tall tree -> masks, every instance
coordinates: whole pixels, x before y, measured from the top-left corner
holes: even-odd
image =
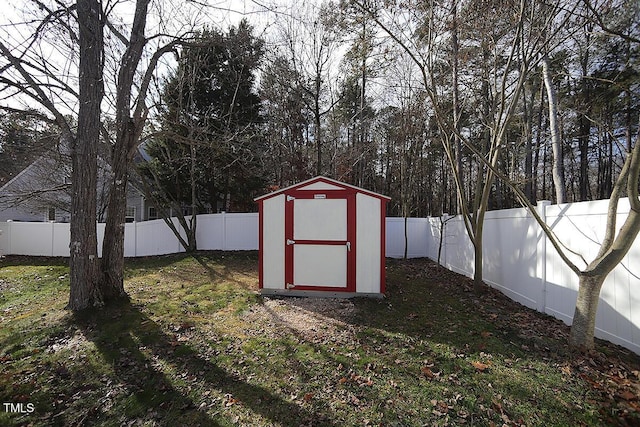
[[[167,208],[167,201],[173,208],[188,237],[188,250],[195,249],[196,214],[200,211],[221,209],[230,210],[230,200],[237,206],[246,209],[246,200],[263,188],[262,171],[258,160],[263,152],[261,130],[260,100],[255,91],[255,73],[263,52],[263,42],[254,36],[252,29],[244,19],[237,27],[230,27],[227,34],[206,28],[188,45],[183,48],[177,67],[164,86],[162,100],[163,106],[159,133],[144,148],[152,160],[142,164],[147,183],[155,186],[154,193],[163,195],[155,200],[162,203],[158,208]],[[190,216],[188,222],[182,212],[188,205]]]
[[[77,7],[79,30],[79,95],[78,126],[76,138],[71,142],[72,162],[71,187],[72,193],[71,205],[70,284],[69,309],[74,310],[82,310],[97,305],[102,305],[106,296],[98,281],[99,263],[97,249],[97,232],[96,228],[97,216],[96,198],[97,194],[97,155],[101,126],[101,104],[104,92],[103,80],[104,48],[103,28],[104,20],[99,0],[77,0]]]
[[[455,23],[464,22],[465,28],[450,24],[450,8],[436,2],[412,5],[413,14],[402,13],[405,2],[394,4],[399,13],[387,13],[383,18],[358,0],[353,0],[354,4],[368,11],[380,26],[412,59],[422,74],[423,85],[431,103],[440,130],[442,142],[451,170],[456,171],[459,166],[456,147],[458,140],[480,152],[483,159],[477,159],[477,168],[469,178],[475,182],[475,188],[468,196],[458,174],[453,174],[463,219],[474,248],[474,284],[477,291],[482,290],[483,238],[484,219],[495,178],[494,171],[500,162],[514,114],[517,109],[524,84],[533,64],[546,44],[545,30],[554,31],[549,25],[560,26],[564,24],[562,17],[558,18],[559,7],[539,7],[525,0],[515,3],[468,1],[455,17],[459,18]],[[477,100],[477,121],[481,125],[461,130],[459,122],[455,124],[451,117],[458,118],[458,114],[451,114],[451,101],[450,81],[444,74],[443,44],[452,35],[442,36],[453,28],[455,37],[464,31],[467,38],[464,55],[467,59],[466,78],[470,91]],[[463,56],[455,43],[451,51]],[[419,22],[413,21],[411,16],[421,16]],[[502,25],[495,25],[498,19]],[[486,19],[491,14],[492,20]]]
[[[104,20],[98,0],[79,0],[74,5],[39,3],[40,23],[34,32],[22,38],[28,28],[14,26],[15,33],[8,35],[0,45],[0,54],[3,60],[0,82],[3,91],[27,103],[35,102],[45,109],[41,112],[30,112],[55,123],[61,130],[61,145],[72,150],[72,213],[70,255],[70,288],[69,309],[82,310],[103,304],[104,298],[98,275],[96,228],[96,151],[100,119],[100,106],[102,95],[103,38],[102,33]],[[72,70],[65,74],[51,74],[48,70],[56,69],[58,57],[38,55],[47,45],[74,58],[73,44],[80,42],[80,58],[77,70],[79,89],[75,88]],[[73,122],[63,109],[73,98],[79,101],[77,134]],[[71,44],[60,43],[56,38],[60,29],[68,31],[72,38]],[[72,23],[81,17],[82,21],[78,32]],[[13,110],[14,106],[4,105],[4,109]]]
[[[361,186],[371,186],[374,182],[373,160],[372,135],[369,131],[373,122],[374,115],[370,104],[371,98],[369,94],[372,80],[383,65],[374,63],[374,57],[378,52],[380,44],[376,39],[376,25],[370,17],[368,13],[346,1],[341,1],[339,6],[342,13],[333,15],[331,24],[348,43],[349,47],[342,59],[345,78],[342,84],[342,93],[338,102],[343,105],[342,110],[343,118],[349,128],[348,142],[350,154],[349,159],[351,164],[348,169],[350,173],[349,179],[351,183]],[[370,11],[375,11],[376,2],[365,0],[366,6]],[[351,107],[345,109],[346,104]]]
[[[150,0],[137,0],[130,26],[116,18],[119,9],[98,1],[71,3],[55,0],[46,2],[33,0],[28,11],[35,16],[3,29],[3,40],[0,44],[0,56],[4,62],[0,65],[0,89],[13,104],[3,106],[6,110],[17,109],[32,111],[28,104],[35,102],[44,109],[36,114],[55,123],[60,129],[62,145],[73,150],[75,169],[71,180],[78,179],[72,197],[77,199],[72,229],[76,226],[71,243],[71,287],[91,290],[78,299],[73,298],[69,306],[75,310],[102,304],[109,300],[127,297],[123,287],[124,251],[124,230],[128,171],[145,123],[148,111],[145,101],[158,61],[185,37],[185,33],[172,36],[147,37],[144,32]],[[92,171],[95,151],[92,140],[100,131],[112,146],[110,164],[113,177],[110,190],[102,262],[97,260],[95,224],[95,182]],[[113,110],[115,133],[114,139],[96,117],[99,112],[102,83],[110,96],[103,97]],[[120,46],[105,46],[83,44],[79,61],[76,47],[79,42],[78,25],[83,33],[83,39],[99,44],[104,27],[111,33],[105,38]],[[103,73],[98,79],[96,66],[114,67],[116,80],[108,73]],[[73,116],[78,116],[78,134],[76,134]],[[144,55],[146,68],[142,70],[141,61]],[[123,51],[118,60],[112,56]],[[85,99],[79,98],[81,89]]]
[[[124,288],[124,233],[126,218],[126,201],[127,187],[133,163],[149,113],[147,98],[159,63],[163,57],[191,39],[193,35],[193,26],[200,14],[198,9],[194,10],[189,24],[181,26],[180,30],[173,30],[167,35],[157,28],[158,34],[150,37],[145,33],[151,0],[136,0],[134,13],[127,35],[119,30],[117,26],[109,21],[108,26],[115,40],[119,41],[124,50],[116,65],[117,79],[114,83],[113,109],[115,134],[111,141],[111,161],[112,175],[106,219],[105,234],[102,247],[103,260],[101,264],[103,289],[106,296],[113,299],[128,298]],[[185,3],[175,7],[189,7]]]
[[[284,187],[303,180],[312,175],[311,159],[308,153],[306,136],[309,132],[312,120],[311,110],[307,107],[312,104],[308,94],[301,86],[301,77],[287,58],[282,55],[278,54],[275,58],[268,61],[261,76],[260,98],[263,102],[265,137],[267,145],[267,155],[265,159],[265,170],[270,178],[271,183],[278,187]]]
[[[542,65],[543,80],[547,95],[548,102],[549,124],[553,157],[552,177],[555,189],[556,199],[556,203],[566,203],[567,199],[564,168],[564,159],[560,131],[557,92],[550,73],[550,69],[549,60],[546,52],[542,57],[541,61]]]
[[[315,174],[320,175],[327,172],[324,162],[326,154],[324,150],[326,142],[323,133],[323,126],[324,118],[332,111],[336,101],[332,93],[334,89],[332,84],[336,79],[334,67],[337,55],[338,39],[333,24],[333,17],[336,6],[330,2],[324,2],[318,6],[312,2],[305,1],[296,5],[296,12],[286,17],[282,17],[278,25],[281,38],[286,46],[283,50],[283,54],[290,62],[300,80],[296,84],[306,92],[305,100],[312,115],[312,131],[307,140],[307,144],[314,147]]]
[[[136,74],[143,52],[148,40],[145,34],[147,16],[150,0],[137,0],[129,37],[127,38],[115,29],[115,34],[121,38],[126,47],[120,61],[115,98],[115,124],[116,132],[112,147],[111,164],[113,175],[109,196],[105,234],[102,247],[102,263],[101,268],[104,293],[108,299],[127,298],[123,283],[124,265],[124,237],[126,209],[126,195],[130,166],[138,144],[145,123],[147,111],[144,98],[150,82],[144,81],[132,112],[133,92]],[[147,71],[154,70],[151,66]]]

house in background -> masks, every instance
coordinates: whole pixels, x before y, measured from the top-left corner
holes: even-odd
[[[45,221],[70,222],[71,200],[71,160],[68,148],[58,145],[45,153],[0,188],[0,221],[6,221],[41,222]],[[127,222],[142,221],[149,219],[150,210],[153,218],[154,209],[146,206],[143,192],[129,182],[127,194],[127,209],[126,218]],[[103,158],[98,157],[97,212],[99,222],[105,222],[111,169],[109,165]]]

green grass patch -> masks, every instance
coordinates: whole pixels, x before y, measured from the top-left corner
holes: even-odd
[[[359,426],[363,425],[412,426],[437,425],[466,425],[589,426],[638,424],[639,356],[601,341],[597,352],[588,356],[573,355],[566,350],[567,327],[558,321],[524,308],[492,290],[481,296],[473,295],[469,280],[442,270],[429,260],[387,261],[388,296],[381,300],[355,298],[351,301],[262,298],[257,291],[257,253],[208,252],[126,260],[126,288],[132,300],[77,317],[64,310],[68,296],[68,268],[65,260],[15,257],[0,260],[0,362],[0,397],[3,402],[33,406],[33,413],[12,413],[0,407],[0,425],[96,425],[101,426],[144,425]]]

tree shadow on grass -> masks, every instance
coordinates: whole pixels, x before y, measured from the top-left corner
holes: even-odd
[[[222,251],[197,251],[190,254],[193,259],[194,259],[206,270],[207,274],[214,284],[223,280],[229,281],[244,287],[247,285],[232,277],[235,274],[245,273],[245,269],[250,269],[248,275],[255,276],[256,287],[257,285],[257,269],[258,255],[257,251],[238,251],[234,252]],[[218,265],[218,270],[214,269],[212,265]]]
[[[155,420],[162,425],[215,426],[228,423],[225,407],[236,403],[271,422],[290,426],[292,421],[297,425],[335,425],[324,416],[314,413],[283,398],[263,387],[248,382],[221,367],[175,335],[168,332],[133,304],[123,303],[89,315],[79,315],[76,320],[86,337],[93,342],[105,361],[113,368],[115,379],[129,395],[123,408],[113,408],[129,420],[134,419],[148,421]],[[212,399],[216,391],[228,397],[226,402]]]

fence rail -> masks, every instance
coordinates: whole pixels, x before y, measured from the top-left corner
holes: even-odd
[[[578,280],[575,274],[565,265],[536,222],[524,208],[487,212],[484,229],[484,281],[521,304],[556,317],[570,325],[577,295]],[[428,257],[435,260],[441,243],[441,262],[447,268],[472,277],[474,252],[461,218],[453,217],[442,227],[441,218],[386,218],[386,256],[396,258],[404,257],[406,236],[406,253],[408,257]],[[640,239],[636,241],[623,261],[609,276],[602,289],[596,324],[596,336],[612,341],[640,354]],[[560,205],[552,205],[544,201],[537,206],[538,211],[566,246],[579,252],[588,260],[594,257],[604,236],[608,200]],[[70,224],[45,223],[0,222],[0,253],[6,255],[69,256]],[[258,213],[222,213],[198,216],[197,236],[198,250],[258,250]],[[162,220],[125,224],[125,257],[171,254],[184,251],[178,240]],[[622,199],[618,211],[620,225],[629,210],[628,200]],[[104,232],[104,224],[98,224],[99,256]],[[579,266],[582,261],[576,256],[574,260]]]

